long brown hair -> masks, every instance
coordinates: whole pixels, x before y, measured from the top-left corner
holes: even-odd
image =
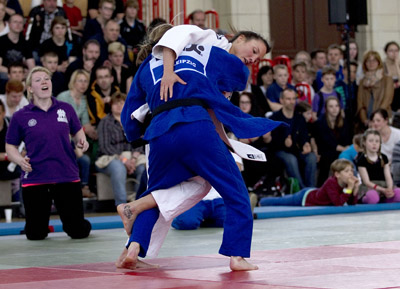
[[[340,102],[338,98],[334,96],[329,96],[325,101],[325,115],[328,126],[330,129],[341,128],[342,128],[344,124],[344,120],[340,110],[338,115],[338,117],[337,115],[333,128],[332,126],[330,122],[329,122],[327,109],[328,103],[329,101],[333,100],[337,102],[340,108]]]

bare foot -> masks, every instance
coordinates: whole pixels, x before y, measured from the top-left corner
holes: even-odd
[[[138,261],[138,255],[140,251],[140,245],[136,242],[132,242],[129,247],[129,248],[125,257],[122,261],[122,268],[131,269],[136,269],[136,268]]]
[[[152,264],[144,262],[145,261],[137,260],[137,261],[135,265],[132,264],[132,262],[126,262],[125,259],[127,257],[128,253],[128,249],[124,248],[123,252],[121,254],[117,260],[116,259],[115,265],[117,268],[124,269],[128,269],[132,270],[137,269],[148,269],[159,268],[159,265],[155,264]]]
[[[244,259],[243,257],[235,256],[231,256],[230,261],[230,269],[233,271],[243,271],[258,270],[258,266],[251,264]]]
[[[131,234],[133,224],[137,216],[136,210],[129,204],[125,203],[117,206],[117,211],[121,218],[124,226],[124,228],[128,236],[132,235]]]

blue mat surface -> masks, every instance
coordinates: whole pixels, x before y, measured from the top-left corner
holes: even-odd
[[[306,207],[296,206],[270,206],[256,207],[254,210],[254,214],[257,219],[291,217],[306,216],[317,215],[340,214],[348,213],[369,212],[377,211],[394,210],[400,210],[400,203],[391,203],[389,204],[380,204],[370,205],[360,204],[349,206],[310,206]]]
[[[90,217],[85,219],[89,220],[92,226],[92,230],[112,229],[117,228],[123,228],[123,224],[118,214],[117,216],[112,216]],[[0,236],[11,235],[19,235],[24,230],[25,222],[14,222],[12,223],[0,223]],[[60,220],[50,220],[49,226],[53,226],[55,232],[62,232],[62,224]]]

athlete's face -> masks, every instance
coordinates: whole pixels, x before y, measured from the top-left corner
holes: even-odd
[[[258,39],[253,39],[247,40],[244,35],[240,35],[232,44],[232,48],[231,48],[230,52],[238,57],[242,60],[245,65],[250,65],[260,60],[266,53],[267,49],[263,41]]]

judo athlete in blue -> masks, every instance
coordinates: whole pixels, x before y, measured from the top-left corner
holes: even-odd
[[[203,177],[221,194],[226,206],[226,216],[223,240],[219,253],[228,256],[240,256],[246,258],[250,256],[253,219],[247,190],[237,166],[226,145],[222,142],[206,109],[200,104],[175,107],[161,112],[154,116],[143,137],[150,144],[148,189],[143,196],[155,190],[169,188],[197,175]],[[174,87],[174,98],[167,103],[185,99],[196,99],[215,112],[216,117],[240,138],[248,138],[262,135],[270,131],[280,124],[264,118],[253,118],[231,104],[220,91],[233,91],[245,89],[249,72],[240,59],[217,47],[201,45],[189,45],[175,62],[175,71],[187,84]],[[141,124],[135,119],[131,120],[131,113],[147,102],[152,112],[166,103],[160,99],[160,82],[163,72],[162,61],[149,56],[141,65],[136,75],[122,113],[121,119],[128,140],[132,141],[141,137]],[[127,248],[133,242],[140,244],[139,256],[144,257],[149,245],[151,233],[159,214],[158,208],[153,208],[140,213],[135,221]]]

